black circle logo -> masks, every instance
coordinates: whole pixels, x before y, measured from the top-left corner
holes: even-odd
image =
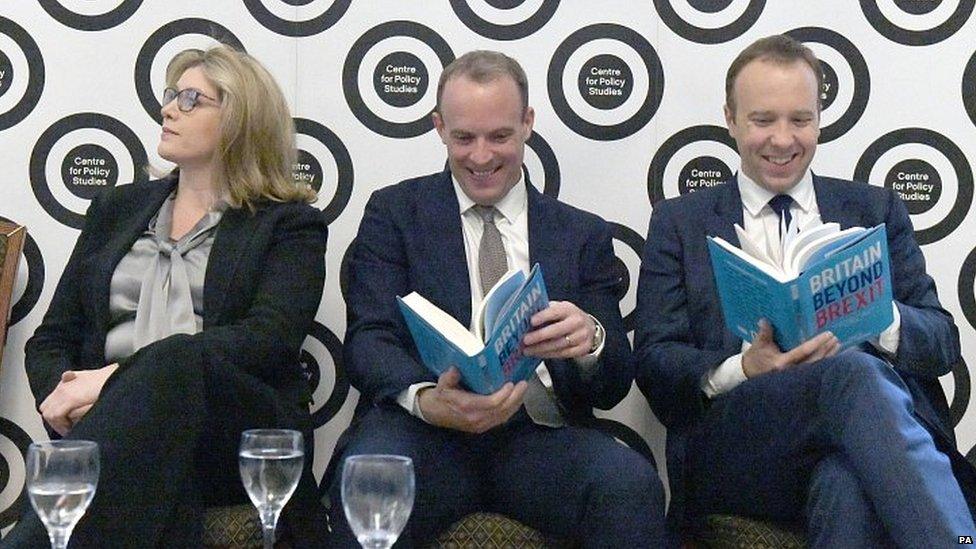
[[[135,65],[134,76],[137,95],[143,107],[149,116],[158,123],[162,123],[161,106],[158,98],[162,94],[153,91],[151,70],[154,60],[164,45],[175,38],[185,35],[202,35],[244,51],[243,45],[238,38],[226,28],[215,22],[204,19],[188,18],[169,22],[152,33],[138,52]]]
[[[75,29],[85,31],[98,31],[108,29],[119,25],[131,17],[142,4],[143,0],[124,0],[115,8],[105,13],[94,15],[86,15],[69,10],[57,0],[38,0],[41,7],[52,17],[62,24]]]
[[[0,435],[12,443],[20,452],[16,452],[0,453],[0,491],[6,491],[14,475],[11,474],[12,470],[26,471],[26,467],[23,461],[29,446],[33,441],[30,436],[18,425],[6,418],[0,417]],[[19,520],[26,507],[28,507],[26,490],[22,488],[19,495],[14,502],[0,513],[0,528],[7,528]],[[21,465],[15,468],[11,468],[11,458]]]
[[[561,183],[559,163],[552,149],[543,137],[534,131],[526,141],[526,144],[535,155],[541,164],[542,170],[542,182],[543,184],[542,193],[553,198],[558,198]],[[532,171],[523,162],[523,172],[528,181],[534,181],[537,186],[540,178],[536,177],[530,178],[529,175]]]
[[[853,127],[865,111],[870,93],[870,76],[867,64],[863,56],[853,43],[835,31],[818,27],[805,27],[792,30],[786,34],[801,42],[819,44],[827,46],[841,55],[850,69],[853,78],[851,103],[847,108],[834,122],[821,127],[819,143],[826,143],[843,135]],[[825,114],[829,116],[833,113],[828,109],[833,105],[838,93],[840,82],[834,67],[824,64],[824,90],[820,93],[823,104],[822,121]]]
[[[342,82],[343,90],[346,101],[356,118],[369,129],[381,135],[397,138],[406,138],[419,136],[431,130],[434,126],[430,115],[434,109],[432,100],[430,110],[414,120],[407,122],[393,122],[380,117],[367,106],[361,94],[358,83],[361,64],[368,51],[380,42],[392,37],[406,37],[413,38],[423,43],[437,55],[442,68],[454,60],[454,54],[447,42],[431,29],[421,24],[409,21],[391,21],[372,28],[362,35],[352,46],[343,65]],[[386,67],[378,67],[373,72],[384,70]],[[425,66],[424,73],[430,74]],[[415,78],[417,75],[403,75]],[[421,98],[417,97],[415,103]]]
[[[733,0],[688,0],[688,4],[695,9],[704,13],[718,13],[727,8],[731,5]]]
[[[950,406],[950,417],[953,426],[957,426],[967,410],[971,394],[971,378],[967,363],[964,359],[960,358],[952,367],[951,372],[954,386],[954,390]]]
[[[427,91],[429,83],[429,77],[426,67],[418,57],[409,52],[397,51],[386,55],[377,65],[374,71],[373,82],[376,93],[387,104],[396,107],[407,107],[415,104],[421,100]]]
[[[338,136],[328,128],[312,120],[301,118],[294,118],[297,136],[307,136],[325,147],[331,155],[336,167],[337,176],[334,181],[324,182],[325,172],[319,159],[304,149],[299,151],[298,168],[293,175],[298,180],[302,180],[321,194],[323,190],[334,193],[332,199],[323,209],[326,223],[331,223],[342,213],[349,201],[354,188],[354,166],[348,150]]]
[[[957,285],[959,302],[964,316],[972,327],[976,330],[976,249],[973,249],[964,260],[960,271]]]
[[[872,143],[865,151],[857,162],[853,178],[858,181],[871,182],[872,171],[882,155],[899,146],[907,144],[920,144],[934,149],[948,160],[955,174],[957,182],[957,195],[954,203],[946,217],[931,227],[915,231],[915,237],[920,245],[928,244],[944,238],[960,225],[972,205],[974,186],[972,170],[965,156],[959,147],[943,135],[927,129],[919,128],[903,128],[884,135]],[[934,188],[924,187],[931,182],[919,181],[912,181],[918,185],[909,188],[906,183],[906,191],[913,192],[922,191],[931,195]],[[908,172],[913,179],[918,177],[911,168]],[[932,176],[928,171],[918,171]],[[944,177],[939,176],[940,186]],[[908,166],[921,166],[915,163]],[[929,170],[923,166],[918,169]],[[904,165],[900,163],[895,166]]]
[[[636,255],[635,264],[639,267],[641,254],[645,243],[644,238],[634,230],[622,224],[610,222],[613,232],[613,239],[622,243]],[[620,282],[617,288],[618,303],[624,301],[631,292],[632,282],[637,277],[632,277],[626,263],[617,254],[614,264],[614,275]],[[623,315],[623,321],[624,327],[627,332],[633,331],[635,327],[636,313],[633,306],[628,306],[629,311]],[[626,309],[621,303],[621,311]]]
[[[47,178],[47,160],[53,146],[61,139],[70,133],[82,129],[95,129],[104,131],[120,141],[130,156],[134,181],[148,181],[148,175],[144,169],[148,162],[146,153],[135,133],[123,123],[107,115],[96,113],[78,113],[63,118],[44,131],[33,148],[29,163],[31,186],[37,200],[47,213],[63,224],[78,229],[83,227],[85,216],[62,205],[53,194]],[[108,181],[118,177],[118,162],[113,159],[110,164],[105,158],[112,155],[103,147],[96,144],[86,144],[73,149],[61,163],[61,167],[77,168],[80,172],[76,176],[73,169],[67,172],[71,178],[78,177],[78,181],[64,180],[65,187],[76,187],[71,193],[84,198],[91,197],[109,186]]]
[[[921,214],[931,209],[937,204],[942,192],[942,180],[936,169],[926,161],[912,158],[900,161],[891,168],[885,177],[884,186],[897,192],[906,205],[910,214]]]
[[[13,64],[7,55],[2,51],[0,51],[0,97],[2,97],[9,89],[12,83],[14,76]]]
[[[344,371],[342,359],[342,343],[334,333],[322,324],[314,322],[301,352],[300,362],[313,396],[312,422],[315,429],[329,422],[340,410],[349,395],[350,385]],[[325,358],[322,347],[326,352],[333,365],[332,371],[322,372],[322,365],[326,362],[315,357]],[[322,383],[323,378],[332,380],[332,386],[327,398],[323,401],[321,395],[326,388]]]
[[[965,68],[962,79],[962,96],[965,109],[971,121],[976,125],[976,54],[975,52],[968,62]]]
[[[244,5],[254,18],[267,29],[279,34],[292,37],[305,37],[317,34],[333,26],[347,12],[352,0],[334,0],[330,7],[318,16],[307,20],[295,21],[282,18],[268,9],[264,2],[276,0],[244,0]],[[303,6],[311,3],[315,0],[279,0],[292,6]]]
[[[633,87],[633,76],[629,67],[623,60],[616,56],[608,54],[601,54],[584,63],[578,78],[578,86],[580,94],[588,104],[598,109],[609,110],[619,107],[624,104],[631,94]]]
[[[824,60],[820,60],[823,74],[823,87],[820,98],[822,110],[827,110],[837,98],[838,82],[838,75],[831,65]]]
[[[674,32],[683,38],[693,42],[705,44],[716,44],[730,41],[743,34],[755,24],[765,7],[765,0],[750,0],[740,16],[722,27],[707,28],[695,25],[685,20],[676,12],[671,0],[654,0],[655,7],[662,21]],[[732,5],[731,0],[687,0],[691,7],[703,13],[714,14],[720,13]]]
[[[65,157],[61,166],[61,178],[65,185],[72,194],[86,200],[90,200],[105,188],[115,186],[118,179],[118,164],[112,154],[107,149],[96,144],[86,143],[73,148]]]
[[[942,4],[942,0],[894,0],[894,4],[900,9],[905,12],[914,15],[922,15],[932,12]]]
[[[731,180],[733,173],[726,163],[712,156],[699,156],[686,163],[679,173],[679,180],[678,187],[681,195],[705,188],[721,185]]]
[[[29,232],[26,236],[22,252],[27,267],[27,281],[23,292],[11,308],[10,317],[8,328],[26,317],[37,303],[39,299],[44,285],[45,273],[44,261],[39,247]],[[0,216],[0,220],[8,222],[14,222],[4,217]]]
[[[559,0],[542,0],[541,4],[534,13],[521,21],[513,23],[496,23],[488,20],[476,13],[470,4],[481,0],[455,0],[450,3],[458,19],[471,30],[484,37],[496,40],[517,40],[533,34],[544,26],[553,16],[559,5]],[[512,10],[522,5],[525,0],[485,0],[491,8],[504,11]]]
[[[28,71],[26,91],[21,99],[9,110],[0,114],[0,131],[13,126],[25,118],[36,106],[43,91],[45,79],[45,69],[43,57],[37,44],[24,28],[9,19],[0,16],[0,34],[6,35],[16,43],[26,60]],[[13,77],[12,65],[8,56],[4,53],[3,58],[7,60],[9,74],[0,77],[0,86],[10,87]],[[0,62],[0,71],[3,71],[4,63]]]
[[[956,9],[941,23],[929,29],[917,30],[910,29],[897,25],[884,14],[879,5],[880,0],[860,0],[860,5],[863,13],[873,28],[887,39],[902,44],[912,46],[922,46],[934,44],[944,40],[956,33],[967,21],[973,11],[976,0],[959,0]],[[941,0],[894,0],[895,5],[909,15],[916,16],[934,11],[938,6]]]
[[[293,167],[293,178],[297,184],[303,184],[314,190],[317,194],[321,189],[323,177],[322,166],[315,157],[304,149],[298,149],[297,154],[297,160]]]
[[[667,198],[665,190],[665,173],[672,158],[682,149],[692,144],[702,142],[714,142],[723,145],[727,148],[736,151],[735,141],[729,136],[727,129],[719,126],[705,125],[687,128],[678,132],[668,139],[659,147],[652,160],[648,172],[648,196],[652,205]],[[726,163],[711,155],[699,155],[683,166],[678,176],[677,188],[680,193],[697,190],[714,185],[715,174],[730,174],[724,181],[731,180],[731,171]]]
[[[660,105],[663,94],[664,76],[659,57],[651,44],[642,36],[632,29],[614,24],[596,24],[581,29],[573,33],[556,48],[548,69],[547,84],[550,100],[557,115],[570,129],[583,136],[591,139],[603,141],[622,139],[642,129],[652,118]],[[642,60],[648,84],[648,90],[642,103],[635,114],[620,123],[607,125],[598,124],[588,121],[575,112],[566,97],[563,81],[564,72],[572,55],[588,42],[602,39],[608,39],[618,41],[632,49]],[[593,89],[620,95],[603,95],[610,101],[601,101],[605,107],[610,108],[619,100],[621,106],[629,95],[632,78],[624,82],[623,72],[614,76],[605,75],[605,85],[596,85]],[[609,61],[611,56],[601,56],[593,59],[608,60],[607,70],[613,71],[617,61]],[[580,88],[585,100],[588,92]],[[600,61],[594,67],[602,66],[604,61]],[[587,71],[585,63],[583,72]]]

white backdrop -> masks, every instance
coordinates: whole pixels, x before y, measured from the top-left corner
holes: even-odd
[[[23,345],[41,320],[92,196],[106,187],[145,177],[144,164],[165,165],[155,153],[164,65],[179,50],[221,41],[239,44],[269,67],[290,98],[302,152],[298,175],[319,188],[318,203],[331,221],[326,289],[315,329],[304,345],[303,360],[315,389],[316,472],[322,474],[338,435],[349,422],[357,396],[348,386],[340,360],[346,314],[339,287],[342,260],[371,191],[405,178],[442,169],[446,156],[427,116],[434,105],[436,82],[443,65],[470,48],[498,49],[520,59],[529,76],[531,104],[536,108],[536,132],[528,146],[525,165],[535,186],[564,201],[599,214],[614,224],[619,267],[630,284],[620,306],[631,327],[639,254],[653,202],[724,180],[738,164],[733,144],[722,126],[724,72],[736,53],[758,37],[788,31],[811,46],[828,66],[820,150],[814,162],[815,172],[891,186],[903,193],[944,305],[957,317],[965,358],[944,381],[964,454],[976,446],[976,413],[969,411],[971,363],[976,364],[976,251],[972,164],[976,141],[976,0],[829,0],[809,2],[750,0],[455,0],[447,2],[380,0],[214,0],[3,0],[0,11],[0,216],[26,224],[31,231],[15,290],[15,306],[0,378],[0,527],[9,526],[19,514],[26,444],[45,436],[23,370]],[[636,390],[608,416],[604,428],[663,463],[663,431]]]

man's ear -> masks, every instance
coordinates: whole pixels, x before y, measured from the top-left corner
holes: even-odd
[[[435,129],[440,137],[442,143],[447,144],[443,120],[439,113],[435,111],[431,113],[432,121]]]
[[[726,103],[723,107],[723,111],[725,120],[730,136],[735,137],[734,130],[735,124],[734,113],[730,107]]]
[[[534,109],[531,107],[526,107],[526,109],[523,118],[523,125],[525,129],[525,137],[526,139],[531,135],[534,124]]]

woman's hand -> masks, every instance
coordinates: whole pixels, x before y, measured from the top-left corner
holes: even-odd
[[[66,371],[62,374],[61,380],[56,387],[41,404],[39,408],[43,419],[57,432],[64,437],[69,432],[76,422],[80,420],[97,400],[106,381],[118,368],[118,364],[114,363],[95,370]]]

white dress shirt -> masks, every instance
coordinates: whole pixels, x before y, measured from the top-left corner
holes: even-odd
[[[743,228],[752,240],[769,252],[774,259],[779,260],[782,252],[779,245],[780,218],[767,203],[775,194],[754,182],[740,170],[737,175],[737,182],[743,206]],[[794,199],[790,209],[793,224],[802,230],[822,224],[811,171],[807,170],[798,183],[786,193]],[[752,345],[744,340],[741,353],[731,356],[704,375],[701,386],[703,391],[710,399],[730,390],[747,379],[742,367],[742,354]],[[900,332],[900,314],[893,303],[894,321],[871,343],[881,350],[892,355],[896,354]]]

